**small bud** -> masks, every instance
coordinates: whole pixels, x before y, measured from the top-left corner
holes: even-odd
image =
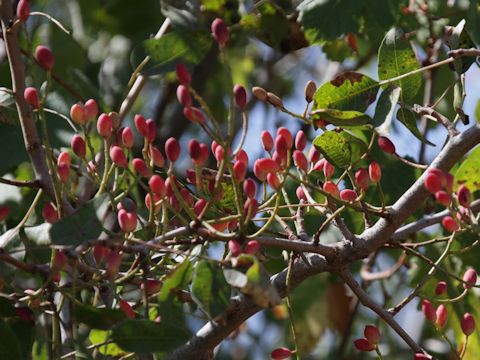
[[[217,163],[220,163],[224,158],[225,152],[222,146],[217,146],[215,149],[214,155],[217,161]]]
[[[242,253],[242,250],[240,245],[237,241],[233,240],[229,240],[228,242],[228,246],[229,250],[232,255],[232,256],[236,257]]]
[[[118,273],[120,269],[121,261],[121,255],[117,249],[110,251],[106,259],[106,270],[107,276],[111,279],[113,279]]]
[[[375,345],[370,343],[366,338],[355,339],[354,344],[355,348],[360,351],[369,352],[375,349]]]
[[[340,192],[340,198],[345,201],[352,202],[354,202],[358,196],[356,192],[353,190],[349,189],[345,189]]]
[[[241,85],[238,84],[234,86],[233,91],[235,104],[238,108],[242,110],[246,107],[247,103],[247,94],[245,88]]]
[[[260,250],[260,244],[255,240],[250,240],[245,247],[245,253],[249,254],[254,255]]]
[[[10,210],[10,208],[8,206],[4,205],[5,206],[0,206],[0,222],[2,222],[8,217]]]
[[[194,213],[198,218],[205,210],[205,209],[208,205],[208,201],[205,199],[198,199],[193,208]]]
[[[257,187],[255,182],[250,178],[247,178],[243,183],[243,190],[247,198],[254,198],[256,195]]]
[[[165,153],[167,157],[170,162],[175,162],[178,158],[180,154],[180,146],[178,142],[175,138],[171,137],[166,141],[165,146]]]
[[[137,173],[142,177],[146,178],[151,176],[151,172],[149,168],[147,166],[144,160],[139,158],[136,158],[132,160],[132,164],[135,171]]]
[[[323,185],[323,189],[324,191],[332,196],[337,197],[339,197],[339,191],[338,187],[334,182],[330,181],[326,181]]]
[[[179,83],[185,86],[188,86],[191,82],[191,77],[189,72],[187,68],[184,64],[180,63],[176,63],[176,76]]]
[[[147,134],[146,138],[149,143],[153,143],[153,142],[156,138],[157,133],[157,129],[155,121],[152,119],[147,119],[146,122],[147,130]]]
[[[59,179],[62,183],[66,183],[68,180],[70,173],[70,168],[68,164],[59,164],[57,167],[57,175]]]
[[[263,102],[267,101],[268,96],[267,95],[267,91],[264,89],[260,87],[253,87],[252,90],[253,95],[259,100]]]
[[[46,221],[50,223],[55,223],[58,221],[59,217],[57,210],[54,205],[50,202],[49,202],[44,205],[44,207],[42,211],[42,215],[45,220]]]
[[[183,106],[186,107],[190,107],[192,104],[192,99],[190,95],[189,91],[187,87],[183,85],[178,85],[176,93],[178,102]]]
[[[70,110],[70,116],[72,120],[76,123],[81,125],[85,125],[86,123],[85,111],[84,107],[81,104],[77,103],[73,105],[72,106]]]
[[[272,159],[268,158],[262,158],[257,160],[256,160],[254,164],[254,172],[258,179],[262,181],[264,181],[265,180],[268,173],[275,173],[279,171],[279,167],[277,163]]]
[[[323,169],[324,175],[326,178],[330,178],[334,175],[335,167],[330,163],[326,160],[325,160],[323,164]]]
[[[457,191],[457,195],[458,201],[463,207],[468,208],[470,207],[471,198],[471,194],[468,188],[464,185],[460,185],[460,186]]]
[[[271,353],[271,356],[272,360],[283,360],[288,358],[292,356],[294,354],[293,353],[290,349],[283,347],[282,347],[274,349]]]
[[[278,191],[281,187],[282,184],[281,183],[278,177],[275,173],[268,173],[267,177],[267,181],[271,188],[274,190]]]
[[[447,230],[449,232],[454,232],[458,230],[459,229],[459,225],[456,221],[455,219],[454,219],[450,216],[445,216],[442,220],[442,225],[446,231]]]
[[[370,179],[367,170],[363,168],[360,169],[355,172],[355,181],[358,187],[363,190],[367,190],[370,182]]]
[[[311,81],[308,81],[305,87],[305,98],[308,103],[312,102],[313,100],[314,95],[317,89],[314,81],[310,80]]]
[[[307,172],[308,168],[308,161],[303,152],[299,150],[295,150],[292,157],[293,157],[294,163],[297,168],[305,172]]]
[[[448,314],[448,312],[444,304],[440,304],[436,311],[436,319],[437,317],[436,323],[440,328],[444,327],[445,324],[447,320]]]
[[[445,293],[447,289],[447,283],[444,281],[439,281],[436,286],[435,290],[435,294],[437,295],[441,295]]]
[[[109,154],[111,159],[116,166],[120,167],[125,168],[128,166],[128,162],[124,152],[122,148],[118,146],[112,146],[110,149]]]
[[[245,163],[238,161],[236,161],[233,167],[234,174],[235,178],[238,182],[240,182],[244,180],[247,173],[247,167]]]
[[[256,215],[258,208],[258,203],[256,199],[254,198],[247,198],[244,205],[244,213],[246,217],[249,213],[250,215],[251,219],[252,218]]]
[[[204,124],[205,122],[205,117],[201,111],[201,110],[195,107],[191,106],[192,107],[185,107],[183,111],[184,115],[190,122]]]
[[[370,343],[375,345],[379,343],[381,335],[379,330],[376,326],[372,325],[366,325],[364,329],[364,335],[365,337],[369,342]]]
[[[97,103],[94,99],[90,99],[86,101],[84,105],[86,122],[92,121],[97,117],[99,110]]]
[[[323,172],[325,165],[326,161],[327,163],[326,159],[322,158],[315,163],[313,167],[313,171]]]
[[[320,152],[312,145],[310,148],[308,156],[309,159],[312,164],[316,164],[319,161],[320,157]]]
[[[62,151],[59,155],[57,159],[57,165],[65,164],[69,166],[70,166],[71,162],[71,158],[69,153],[65,151]]]
[[[135,212],[127,212],[126,210],[122,209],[118,212],[118,221],[120,228],[123,232],[131,232],[135,230],[137,223],[137,216]]]
[[[145,118],[141,115],[140,114],[136,114],[134,118],[134,123],[137,130],[140,135],[144,137],[148,137],[148,126],[147,126]]]
[[[451,197],[446,191],[442,190],[435,192],[435,196],[437,203],[438,203],[446,207],[448,207],[451,203]]]
[[[72,137],[71,142],[71,146],[73,153],[74,153],[79,157],[83,159],[86,157],[86,145],[84,140],[80,135],[76,134]]]
[[[24,91],[24,98],[27,103],[34,109],[38,109],[39,107],[39,102],[37,89],[33,87],[26,87]]]
[[[380,181],[382,174],[381,168],[379,164],[377,162],[373,161],[369,166],[369,173],[370,179],[373,183],[377,183]]]
[[[391,140],[384,136],[379,136],[378,140],[377,141],[378,145],[382,151],[383,151],[389,154],[395,154],[396,152],[395,146],[394,145],[391,141]]]
[[[170,197],[174,195],[173,187],[173,183],[177,189],[179,188],[179,184],[177,178],[173,175],[172,175],[165,180],[165,185],[166,195]]]
[[[476,271],[472,268],[470,268],[466,270],[463,276],[463,280],[464,282],[463,287],[466,289],[468,289],[475,285],[476,285],[477,279],[477,275]]]
[[[125,127],[122,131],[121,135],[122,141],[123,146],[129,149],[133,147],[134,143],[134,136],[132,131],[131,128],[127,127]]]
[[[307,138],[304,131],[301,130],[297,132],[295,139],[295,148],[298,150],[302,151],[305,149],[307,141]]]
[[[112,133],[112,121],[111,117],[104,113],[99,116],[99,117],[97,121],[97,130],[98,134],[104,138],[109,138]]]
[[[436,320],[436,311],[434,307],[430,301],[425,299],[424,299],[422,303],[422,312],[424,313],[425,317],[428,321],[435,322]]]
[[[279,97],[273,93],[269,92],[267,92],[267,101],[272,105],[278,108],[283,108],[283,102],[280,97]]]
[[[189,154],[191,158],[194,163],[201,157],[201,151],[200,144],[196,139],[192,139],[189,141],[188,148]]]
[[[229,31],[227,26],[223,19],[219,18],[217,18],[212,22],[211,27],[211,31],[214,38],[221,47],[225,46],[225,45],[229,38]]]
[[[149,156],[152,161],[153,159],[153,164],[158,167],[164,167],[165,163],[164,157],[163,156],[159,149],[151,145],[150,144],[149,152]]]
[[[18,3],[16,11],[18,19],[23,22],[26,22],[28,19],[30,15],[30,8],[28,0],[20,0]]]
[[[272,136],[269,131],[263,130],[261,133],[261,139],[263,146],[264,149],[268,152],[272,150],[274,141],[273,140]]]
[[[241,162],[245,164],[245,165],[249,165],[248,164],[249,159],[247,154],[245,150],[241,149],[237,154],[235,157],[236,160]]]
[[[128,318],[133,319],[136,317],[136,314],[134,310],[130,304],[127,301],[123,300],[119,300],[119,307],[124,313]]]
[[[475,330],[476,325],[475,324],[475,320],[471,313],[465,313],[462,318],[461,321],[461,327],[463,332],[466,336],[470,336]]]
[[[40,67],[44,69],[45,71],[49,71],[53,68],[55,61],[55,60],[54,56],[52,52],[48,47],[41,45],[40,45],[36,47],[34,56],[36,60]]]
[[[292,149],[294,142],[293,137],[290,131],[285,127],[280,127],[277,131],[277,136],[281,136],[285,137],[285,141],[286,139],[288,149]]]

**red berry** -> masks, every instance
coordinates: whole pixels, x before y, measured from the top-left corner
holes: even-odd
[[[240,161],[236,161],[233,167],[234,175],[236,180],[239,182],[243,181],[247,173],[247,168],[246,164]]]
[[[167,157],[170,162],[174,162],[178,159],[180,152],[180,146],[178,142],[175,138],[171,137],[166,141],[165,146],[165,153]]]
[[[191,77],[189,72],[185,65],[181,63],[177,63],[176,66],[176,76],[179,83],[185,86],[189,85],[191,81]]]
[[[116,249],[111,251],[110,252],[107,256],[106,261],[106,270],[107,276],[111,279],[117,275],[120,269],[121,261],[121,254],[118,252],[120,251]]]
[[[441,295],[445,293],[447,289],[447,283],[444,281],[439,281],[436,286],[435,290],[435,294],[437,295]]]
[[[150,279],[146,279],[146,280],[141,286],[142,289],[145,289],[147,296],[150,296],[159,292],[162,286],[162,282],[158,281],[160,280]]]
[[[445,216],[442,220],[442,226],[445,227],[443,228],[449,232],[453,232],[459,229],[459,224],[450,216]]]
[[[366,338],[359,338],[361,339],[357,339],[354,341],[354,345],[357,350],[367,352],[371,351],[375,349],[375,345],[370,343]]]
[[[211,27],[211,31],[213,36],[219,45],[222,47],[225,45],[229,38],[229,31],[227,26],[223,19],[219,18],[217,18],[212,22]]]
[[[39,102],[37,89],[33,87],[26,87],[24,91],[24,97],[26,102],[34,109],[38,109],[39,107]]]
[[[468,188],[464,185],[460,185],[460,186],[457,191],[457,195],[458,201],[463,207],[468,208],[470,207],[471,198],[471,194]]]
[[[112,132],[112,120],[110,116],[104,113],[99,116],[99,117],[97,121],[97,131],[99,135],[105,138],[111,137],[110,136]]]
[[[128,318],[133,319],[136,317],[136,314],[134,310],[130,304],[127,301],[123,300],[119,300],[119,307],[124,313]]]
[[[277,136],[281,136],[282,135],[284,136],[287,142],[287,146],[289,150],[290,149],[293,147],[293,138],[291,132],[285,127],[280,127],[277,131]]]
[[[201,157],[201,152],[200,143],[195,139],[191,139],[189,142],[188,146],[188,150],[191,158],[194,163]]]
[[[86,155],[86,146],[85,142],[81,136],[77,134],[76,134],[72,137],[71,142],[71,147],[73,152],[79,157],[84,159]]]
[[[311,146],[309,152],[308,156],[311,163],[315,164],[319,161],[320,157],[320,152],[313,146]]]
[[[287,164],[287,154],[286,152],[282,153],[275,151],[272,156],[272,158],[278,165],[281,169],[285,169],[285,168]]]
[[[305,203],[308,200],[304,190],[302,186],[298,186],[296,189],[296,195],[299,200],[303,200]]]
[[[177,178],[173,175],[172,175],[165,180],[165,185],[166,195],[169,196],[169,197],[174,195],[173,186],[174,185],[177,189],[179,188],[179,184]]]
[[[250,240],[245,247],[245,253],[253,255],[257,253],[260,249],[260,244],[255,240]]]
[[[190,122],[204,124],[205,122],[205,117],[201,111],[201,110],[195,107],[191,106],[192,107],[185,107],[183,111],[184,115]]]
[[[68,180],[70,173],[70,168],[68,164],[66,164],[62,163],[64,164],[59,164],[57,167],[57,175],[60,180],[62,183],[66,183]]]
[[[267,177],[267,181],[270,186],[272,189],[277,191],[278,190],[281,188],[281,183],[278,177],[275,173],[268,173]]]
[[[424,185],[427,191],[433,194],[434,194],[439,191],[443,188],[442,184],[442,180],[440,176],[436,173],[432,172],[427,172],[427,174],[424,180]]]
[[[152,161],[153,159],[153,164],[158,167],[164,167],[165,163],[165,162],[164,158],[159,149],[151,145],[150,144],[149,152],[149,156]]]
[[[299,150],[295,150],[292,156],[296,167],[299,169],[305,171],[303,172],[307,172],[308,168],[308,161],[303,152]]]
[[[190,95],[189,91],[187,87],[183,85],[179,85],[176,92],[178,101],[181,105],[188,108],[192,105],[192,99]]]
[[[268,152],[272,150],[274,141],[273,140],[272,136],[268,131],[264,130],[261,133],[261,139],[264,149]]]
[[[233,90],[235,105],[239,108],[243,110],[246,106],[247,102],[247,94],[245,88],[241,85],[238,84],[234,86]]]
[[[477,275],[476,271],[472,268],[470,268],[466,270],[463,276],[463,281],[465,282],[463,285],[464,288],[467,289],[471,288],[472,286],[476,285],[477,279]]]
[[[313,167],[313,171],[323,172],[324,167],[326,162],[328,162],[324,159],[321,159],[317,161]]]
[[[130,127],[125,127],[122,131],[121,137],[123,146],[124,146],[129,149],[133,147],[134,143],[134,137],[133,132]]]
[[[414,356],[414,360],[431,360],[432,358],[427,355],[423,353],[416,353]]]
[[[273,159],[267,158],[263,158],[256,160],[254,164],[254,172],[258,179],[262,181],[264,181],[265,180],[268,173],[275,173],[279,171],[279,165]]]
[[[45,220],[46,221],[50,223],[54,223],[58,221],[59,218],[57,210],[54,205],[50,202],[49,202],[44,205],[44,207],[42,211],[42,215]]]
[[[437,202],[442,205],[446,207],[448,207],[451,203],[451,197],[446,191],[442,190],[435,192],[435,197]]]
[[[20,21],[25,22],[27,21],[30,15],[30,8],[28,0],[21,0],[18,2],[17,9],[17,16]]]
[[[390,154],[395,154],[396,152],[396,150],[394,145],[391,141],[391,140],[384,136],[379,136],[378,140],[377,141],[378,145],[382,151],[383,151]]]
[[[424,299],[422,303],[422,311],[428,321],[435,322],[436,320],[436,311],[434,307],[430,301],[425,299]]]
[[[339,191],[338,187],[335,183],[330,181],[326,181],[323,185],[323,189],[324,191],[332,196],[337,197],[339,197]]]
[[[107,247],[99,245],[95,245],[93,248],[93,253],[97,267],[98,267],[103,260],[107,257],[110,252],[110,249]]]
[[[86,120],[87,122],[92,121],[97,117],[99,110],[97,103],[94,99],[90,99],[86,101],[84,105],[85,113]]]
[[[81,104],[77,103],[73,105],[72,106],[70,110],[70,116],[72,120],[76,123],[81,125],[85,125],[86,123],[85,109],[84,108]]]
[[[155,140],[157,133],[157,129],[155,121],[152,119],[147,119],[146,122],[147,130],[147,134],[146,138],[149,143],[151,143]]]
[[[207,145],[203,143],[201,143],[200,146],[200,157],[197,161],[196,159],[196,163],[198,166],[202,166],[207,162],[209,155],[209,150]]]
[[[293,355],[293,353],[290,349],[283,347],[282,347],[274,349],[271,353],[271,356],[272,360],[283,360]]]
[[[136,114],[134,118],[134,123],[137,130],[140,135],[144,137],[148,137],[149,133],[145,118],[141,115],[140,114]]]
[[[194,214],[198,217],[206,210],[204,210],[208,205],[208,201],[205,199],[199,199],[195,204],[193,208]]]
[[[295,140],[295,148],[298,150],[302,151],[305,149],[307,141],[307,138],[304,132],[305,131],[300,130],[296,135]]]
[[[381,335],[379,330],[376,326],[372,325],[366,325],[364,329],[364,335],[365,337],[369,342],[370,343],[375,345],[379,343]]]
[[[250,177],[243,182],[243,189],[245,194],[247,198],[254,198],[256,194],[257,188],[256,184]]]
[[[122,148],[118,146],[112,146],[110,149],[109,153],[110,157],[114,164],[125,169],[128,165],[127,159],[124,152]]]
[[[222,146],[217,146],[215,149],[214,155],[218,163],[220,163],[224,158],[225,152]]]
[[[276,137],[274,144],[275,151],[279,153],[281,155],[286,156],[288,151],[288,144],[287,140],[284,135],[280,135]]]
[[[236,257],[242,253],[242,250],[240,245],[237,241],[233,240],[229,240],[228,242],[228,246],[229,250],[232,255],[232,256]]]
[[[53,261],[52,268],[56,270],[63,270],[68,263],[68,259],[66,255],[63,251],[56,251],[54,257]]]
[[[7,218],[10,211],[10,208],[8,206],[4,205],[5,206],[0,206],[0,222],[2,222]]]
[[[327,178],[331,178],[333,176],[335,169],[335,167],[330,163],[326,160],[324,160],[323,167],[324,176]]]
[[[150,178],[149,182],[149,186],[153,193],[158,194],[162,199],[165,195],[165,183],[162,177],[158,175],[154,175]]]
[[[382,174],[381,168],[379,164],[376,162],[372,162],[369,166],[369,176],[371,181],[375,183],[377,183],[380,181]]]
[[[244,205],[244,213],[246,217],[249,213],[250,215],[251,219],[252,218],[255,216],[258,209],[258,203],[256,199],[254,198],[247,198]]]
[[[34,55],[37,62],[44,70],[49,71],[53,68],[55,61],[55,60],[54,56],[52,52],[48,47],[41,45],[40,45],[36,47],[35,51],[35,55]]]
[[[448,312],[444,304],[440,304],[436,311],[436,319],[437,317],[436,323],[440,328],[444,327],[445,324],[447,320],[448,314]]]
[[[352,202],[354,202],[356,199],[358,195],[357,194],[354,190],[349,189],[345,189],[340,192],[340,198],[345,201]]]
[[[467,336],[471,335],[475,330],[476,325],[475,324],[475,320],[471,313],[465,313],[462,318],[461,321],[461,326],[463,333]]]
[[[137,173],[142,177],[150,177],[151,173],[150,169],[147,166],[144,160],[139,158],[136,158],[132,160],[132,164],[135,171]]]
[[[355,174],[355,180],[358,187],[363,190],[367,190],[369,185],[370,181],[369,175],[366,169],[362,168],[358,170],[357,170]]]
[[[246,154],[245,150],[241,149],[237,154],[235,158],[238,161],[242,162],[246,165],[248,165],[249,158],[248,157],[247,152]]]
[[[131,232],[135,230],[137,223],[137,216],[135,212],[127,212],[126,210],[122,209],[118,212],[118,221],[120,228],[123,232]]]
[[[69,153],[65,151],[62,151],[59,155],[57,159],[57,165],[65,164],[69,166],[71,163],[71,158]]]

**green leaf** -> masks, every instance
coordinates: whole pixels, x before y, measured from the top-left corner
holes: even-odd
[[[413,135],[421,141],[431,146],[435,146],[435,144],[431,143],[428,139],[427,140],[419,130],[417,126],[417,122],[415,114],[411,111],[402,107],[397,111],[397,118]]]
[[[88,327],[98,329],[105,330],[109,330],[113,326],[118,323],[126,319],[126,316],[124,312],[118,309],[102,308],[98,308],[93,306],[85,305],[76,305],[74,309],[74,315],[77,320],[78,321],[87,325]]]
[[[19,125],[18,114],[15,105],[15,100],[14,96],[6,92],[0,91],[0,123],[4,123],[12,125]]]
[[[480,189],[480,179],[479,175],[480,163],[480,146],[477,146],[467,157],[462,163],[458,169],[455,174],[455,188],[462,184],[467,186],[472,193]]]
[[[324,52],[329,60],[340,62],[344,61],[347,58],[353,56],[353,51],[347,43],[343,38],[327,41],[322,47],[323,52]]]
[[[1,317],[0,319],[0,359],[18,360],[22,360],[22,354],[20,342],[11,328]]]
[[[105,194],[91,200],[77,212],[60,220],[59,222],[52,224],[45,223],[34,227],[25,227],[25,236],[32,242],[38,245],[54,244],[59,245],[78,245],[86,240],[97,239],[103,230],[102,224],[109,205],[108,200],[108,196]]]
[[[382,125],[389,128],[393,118],[395,108],[398,102],[400,95],[401,91],[400,87],[392,86],[383,90],[377,102],[373,119],[373,125],[377,127]]]
[[[146,320],[126,320],[113,328],[111,335],[112,340],[125,351],[140,353],[163,352],[169,352],[187,341],[190,335],[187,330],[178,328],[169,322],[162,321],[158,323]]]
[[[351,162],[352,150],[350,145],[345,137],[339,133],[335,131],[327,131],[322,134],[313,140],[313,144],[324,156],[329,162],[338,167],[345,168],[349,166]]]
[[[321,110],[316,110],[311,113],[311,119],[321,119],[326,121],[331,124],[338,126],[355,126],[364,125],[369,123],[373,120],[369,116],[361,112],[355,111],[345,111],[333,109],[325,109]]]
[[[160,302],[166,301],[169,297],[171,290],[176,289],[181,289],[187,286],[191,278],[192,272],[192,265],[190,260],[186,259],[167,275],[167,277],[164,281],[161,289],[158,295],[158,298]]]
[[[453,30],[450,38],[448,44],[451,50],[462,49],[477,48],[466,29],[464,29],[466,23],[465,19],[462,19]],[[457,72],[459,74],[466,72],[475,61],[475,57],[464,56],[455,60],[454,64]]]
[[[378,90],[377,86],[378,82],[363,74],[351,71],[347,71],[339,75],[334,79],[324,84],[315,92],[312,110],[323,110],[327,109],[346,110],[354,110],[360,112],[364,112],[373,101],[375,101]]]
[[[469,123],[469,116],[463,112],[463,106],[466,94],[465,91],[464,77],[462,74],[460,78],[455,82],[454,87],[454,96],[453,107],[455,111],[458,115],[463,123],[466,125]]]
[[[345,130],[344,130],[340,132],[341,136],[345,138],[346,142],[350,145],[352,154],[351,158],[351,162],[355,162],[359,160],[367,151],[368,153],[368,145],[361,139]]]
[[[132,51],[132,66],[136,68],[140,65],[146,56],[150,57],[149,61],[143,68],[141,72],[146,75],[153,75],[168,72],[174,70],[175,64],[179,62],[187,64],[196,64],[204,57],[211,46],[212,42],[212,37],[210,33],[206,31],[196,30],[186,30],[182,31],[178,30],[167,34],[158,39],[153,38],[144,41]]]
[[[92,329],[89,334],[89,339],[92,345],[102,344],[109,340],[110,336],[110,331],[106,331],[102,330]],[[100,353],[104,355],[117,356],[123,356],[126,352],[120,348],[117,344],[113,343],[108,343],[103,345],[96,347]]]
[[[387,80],[410,72],[419,69],[420,65],[417,61],[415,54],[409,42],[403,38],[403,33],[400,29],[392,28],[386,35],[383,40],[378,53],[378,75],[380,80]],[[402,89],[401,96],[403,102],[411,102],[421,87],[422,81],[422,74],[416,73],[393,83]]]
[[[202,309],[212,317],[214,317],[224,312],[229,303],[231,289],[225,279],[221,268],[215,263],[210,261],[202,260],[196,264],[193,274],[192,287],[191,291],[192,296]]]
[[[299,12],[298,22],[301,24],[307,39],[311,44],[318,43],[324,40],[332,40],[348,32],[358,32],[360,18],[358,15],[362,5],[362,1],[352,0],[305,0],[296,8]]]

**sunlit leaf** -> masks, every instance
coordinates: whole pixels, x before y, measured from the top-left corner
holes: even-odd
[[[327,131],[322,134],[313,140],[313,144],[324,156],[329,162],[336,166],[340,167],[345,168],[349,166],[351,162],[352,151],[351,147],[346,138],[339,133],[335,131]]]
[[[480,148],[478,145],[467,157],[462,163],[458,169],[455,174],[455,188],[462,184],[468,187],[471,192],[474,192],[480,189],[480,178],[479,174],[480,164]]]

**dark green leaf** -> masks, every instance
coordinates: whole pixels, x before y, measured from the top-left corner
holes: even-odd
[[[169,297],[171,290],[176,289],[181,289],[187,286],[191,278],[192,272],[192,265],[190,260],[186,259],[167,275],[167,277],[164,281],[161,289],[158,295],[158,298],[160,302],[166,301]]]
[[[18,360],[22,360],[21,350],[21,346],[19,341],[15,334],[9,325],[0,317],[0,359]]]
[[[419,69],[420,65],[417,61],[415,54],[409,42],[403,38],[403,32],[399,29],[393,28],[388,32],[383,40],[378,53],[378,75],[380,80],[387,80],[410,72]],[[411,102],[421,87],[422,81],[422,75],[417,73],[397,81],[394,84],[402,89],[401,96],[403,102]]]
[[[212,37],[210,33],[206,31],[200,31],[187,30],[183,31],[176,31],[169,33],[158,39],[148,39],[135,48],[132,54],[132,64],[135,69],[140,65],[147,55],[151,58],[142,70],[142,74],[151,75],[168,72],[174,70],[175,64],[179,62],[187,64],[196,64],[203,58],[209,49],[212,43]]]
[[[339,133],[335,131],[327,131],[322,134],[313,140],[313,144],[324,156],[329,162],[338,167],[345,168],[349,166],[351,162],[352,150],[350,145],[347,140]]]
[[[112,340],[125,351],[140,353],[161,352],[168,352],[181,345],[188,340],[190,335],[187,330],[178,328],[173,324],[169,322],[162,321],[158,323],[146,320],[126,320],[113,328],[111,335]]]
[[[448,42],[448,44],[451,50],[460,49],[464,49],[477,48],[466,29],[464,29],[466,21],[462,19],[453,30],[452,34]],[[456,71],[460,74],[466,72],[475,61],[475,57],[466,56],[456,59],[454,63]]]
[[[477,146],[467,157],[462,163],[455,173],[455,188],[462,184],[468,187],[471,192],[476,192],[474,191],[480,190],[480,178],[479,174],[480,164],[480,146]]]
[[[393,117],[395,108],[398,102],[400,95],[401,91],[400,87],[392,86],[383,90],[377,102],[373,119],[373,125],[377,127],[383,124],[385,127],[389,128],[391,124]]]
[[[220,314],[225,310],[229,303],[231,289],[223,275],[222,269],[213,262],[202,260],[196,264],[193,274],[192,287],[191,291],[193,297],[202,309],[212,317],[214,317]]]
[[[344,130],[340,132],[341,136],[344,137],[347,142],[350,146],[352,151],[351,162],[355,162],[359,160],[367,151],[368,153],[368,145],[361,139],[345,130]]]
[[[118,309],[102,308],[98,308],[93,306],[85,305],[76,305],[74,311],[74,315],[77,320],[78,321],[85,324],[91,328],[99,329],[104,330],[109,330],[113,326],[121,321],[125,320],[126,316],[124,312]]]
[[[347,71],[339,75],[334,79],[322,85],[316,92],[314,96],[314,102],[312,110],[336,109],[337,110],[354,110],[360,112],[364,112],[371,103],[375,101],[378,90],[376,81],[363,74],[351,71]]]
[[[434,147],[436,145],[427,140],[419,130],[417,126],[417,122],[415,114],[411,111],[402,107],[397,111],[397,118],[414,136],[423,142]]]

